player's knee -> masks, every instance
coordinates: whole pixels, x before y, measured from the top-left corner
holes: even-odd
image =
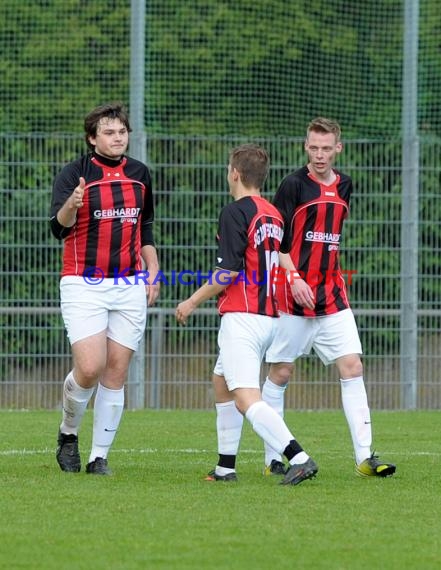
[[[359,355],[350,355],[340,359],[337,363],[338,370],[341,378],[344,379],[349,379],[358,377],[363,376],[363,366]]]
[[[239,412],[245,415],[249,408],[254,404],[262,400],[260,390],[256,389],[238,388],[233,391],[234,400],[237,408]]]
[[[276,364],[271,364],[268,375],[271,381],[276,384],[280,386],[286,385],[289,381],[291,377],[294,367],[294,363],[278,363]]]
[[[102,368],[92,365],[88,366],[84,365],[80,367],[76,366],[75,369],[75,378],[77,383],[84,388],[88,388],[92,387],[96,385],[103,371]]]
[[[127,380],[128,372],[128,367],[122,363],[118,366],[111,366],[107,365],[101,375],[100,382],[107,388],[116,390],[122,388]]]

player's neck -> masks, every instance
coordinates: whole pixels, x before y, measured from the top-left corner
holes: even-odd
[[[104,163],[105,164],[112,166],[117,165],[121,162],[124,155],[120,155],[116,157],[114,156],[109,156],[98,153],[95,149],[92,154],[100,161]]]
[[[259,189],[253,188],[247,188],[243,186],[240,186],[242,187],[236,189],[233,193],[233,197],[236,201],[242,198],[247,197],[256,196],[260,196],[261,194]]]
[[[337,177],[332,167],[330,170],[322,172],[318,172],[308,163],[308,169],[310,173],[317,181],[327,186],[333,184]]]

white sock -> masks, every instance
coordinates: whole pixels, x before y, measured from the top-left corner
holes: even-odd
[[[215,404],[217,414],[216,421],[218,444],[218,453],[224,455],[237,455],[239,447],[243,423],[243,416],[238,410],[234,401],[230,401],[228,402]]]
[[[70,371],[66,377],[64,382],[63,393],[63,408],[62,421],[60,425],[60,431],[65,434],[71,434],[78,435],[78,430],[86,408],[88,403],[94,392],[95,388],[83,388],[76,383],[72,371]]]
[[[262,388],[262,399],[270,405],[278,414],[282,419],[284,416],[284,393],[286,389],[286,386],[280,386],[272,382],[268,376]],[[265,455],[265,465],[270,465],[272,460],[282,462],[283,460],[280,454],[279,454],[271,447],[268,444],[264,443]]]
[[[351,435],[354,449],[356,463],[359,464],[371,455],[372,434],[370,412],[363,377],[358,377],[346,380],[340,379],[343,409],[347,420]]]
[[[270,446],[278,453],[282,454],[292,439],[295,439],[280,416],[264,401],[258,401],[251,405],[246,412],[246,417],[251,424],[254,431]]]
[[[290,465],[299,464],[303,464],[308,460],[310,456],[304,451],[300,451],[302,452],[297,453],[289,462]]]
[[[109,389],[99,384],[98,387],[94,407],[94,419],[92,445],[89,462],[93,461],[98,457],[107,458],[108,453],[112,444],[119,426],[124,406],[124,388],[116,390]]]
[[[215,469],[215,471],[216,475],[223,476],[230,474],[235,472],[235,469],[229,468],[221,467],[217,465]]]

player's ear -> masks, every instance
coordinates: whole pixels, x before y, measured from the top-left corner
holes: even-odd
[[[237,168],[233,167],[231,170],[232,179],[235,181],[239,180],[240,178],[240,174]]]
[[[336,153],[338,154],[342,152],[343,148],[343,144],[341,141],[336,144]]]

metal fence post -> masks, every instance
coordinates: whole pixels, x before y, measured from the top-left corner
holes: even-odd
[[[402,127],[403,132],[402,153],[402,194],[401,239],[401,341],[400,351],[401,405],[404,409],[415,409],[417,405],[418,341],[418,224],[419,210],[418,205],[419,183],[419,146],[417,116],[418,108],[418,32],[419,4],[418,0],[405,0],[404,35]]]
[[[133,131],[131,135],[130,148],[130,156],[146,163],[146,142],[144,128],[144,90],[145,34],[145,0],[131,0],[131,21],[130,54],[131,58],[130,65],[130,118]],[[143,338],[137,352],[133,355],[128,374],[128,406],[133,409],[144,408],[145,387],[144,383],[145,343]]]

